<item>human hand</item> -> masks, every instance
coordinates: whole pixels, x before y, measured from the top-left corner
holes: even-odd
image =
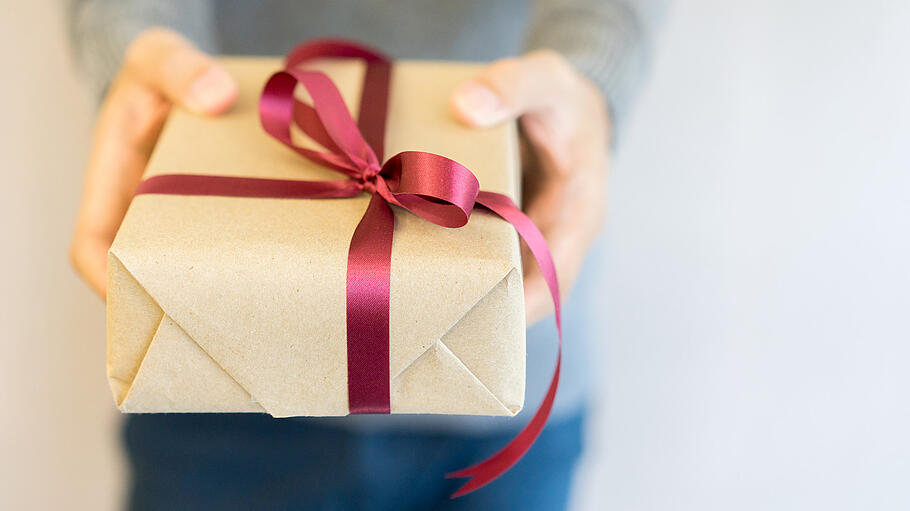
[[[105,298],[107,252],[121,223],[171,107],[176,106],[203,115],[213,115],[225,111],[236,99],[239,90],[233,78],[212,59],[198,50],[187,40],[175,32],[161,28],[152,28],[137,36],[126,51],[123,65],[111,85],[100,111],[95,130],[93,144],[86,172],[83,195],[70,248],[70,259],[75,269],[100,296]]]
[[[471,126],[482,127],[517,118],[525,138],[523,146],[523,210],[536,224],[546,239],[554,260],[563,297],[567,296],[579,272],[589,247],[597,235],[603,221],[609,153],[610,122],[603,98],[594,85],[573,69],[565,59],[553,51],[542,50],[517,58],[504,59],[491,64],[474,79],[460,85],[452,96],[451,107],[457,118]],[[524,282],[528,325],[535,323],[552,310],[550,294],[542,274],[530,254],[524,249]]]

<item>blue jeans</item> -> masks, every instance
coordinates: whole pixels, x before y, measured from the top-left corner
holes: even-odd
[[[127,417],[124,438],[133,474],[128,507],[135,510],[217,509],[372,510],[506,510],[510,509],[558,511],[565,508],[575,466],[582,450],[583,412],[547,426],[534,446],[509,472],[486,487],[459,499],[449,500],[448,496],[465,480],[444,480],[444,473],[462,468],[493,454],[513,436],[502,432],[479,437],[429,432],[364,433],[295,419],[275,419],[259,414],[171,414],[135,415]]]

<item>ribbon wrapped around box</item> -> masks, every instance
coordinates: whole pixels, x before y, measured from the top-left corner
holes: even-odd
[[[448,99],[456,85],[478,70],[471,64],[408,61],[392,63],[376,51],[347,41],[321,40],[298,46],[282,64],[271,58],[224,58],[221,62],[237,80],[241,92],[235,107],[222,117],[204,118],[174,110],[165,126],[136,195],[108,255],[108,376],[118,408],[125,412],[266,412],[276,417],[343,415],[350,413],[419,413],[515,415],[524,404],[525,326],[519,235],[527,241],[549,283],[560,322],[556,275],[542,235],[512,202],[519,197],[520,176],[514,123],[481,130],[460,126],[447,111]],[[517,461],[539,435],[556,395],[559,361],[547,397],[528,425],[508,446],[483,463],[450,475],[473,478],[455,495],[465,494],[493,480]]]

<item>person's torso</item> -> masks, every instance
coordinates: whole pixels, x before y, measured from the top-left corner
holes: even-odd
[[[302,40],[317,37],[339,37],[355,39],[376,47],[396,58],[466,60],[490,60],[520,53],[527,28],[530,2],[523,0],[488,1],[484,0],[433,1],[429,0],[333,0],[329,2],[309,0],[291,2],[278,0],[251,2],[243,0],[218,1],[214,10],[220,49],[227,54],[280,55]]]

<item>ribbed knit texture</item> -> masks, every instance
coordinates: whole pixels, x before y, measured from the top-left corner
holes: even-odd
[[[642,81],[646,50],[643,22],[638,14],[626,0],[575,1],[571,0],[537,0],[526,48],[549,48],[560,52],[583,74],[593,81],[603,93],[607,101],[614,124],[619,125],[621,120],[625,119],[629,107]]]
[[[621,124],[640,85],[647,56],[646,22],[641,17],[652,10],[637,7],[632,0],[536,0],[532,3],[521,0],[467,0],[449,1],[399,0],[267,1],[261,2],[194,0],[73,0],[70,5],[71,34],[76,57],[95,91],[101,95],[116,73],[129,42],[144,29],[157,25],[170,27],[189,37],[204,51],[215,53],[252,54],[282,54],[295,42],[318,35],[347,35],[375,45],[397,57],[472,60],[490,60],[532,49],[549,48],[561,53],[600,88],[607,100],[615,126]]]

